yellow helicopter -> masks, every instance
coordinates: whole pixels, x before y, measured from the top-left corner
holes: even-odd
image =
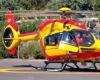
[[[47,65],[51,63],[61,63],[62,65],[63,66],[59,69],[56,69],[57,71],[63,71],[67,65],[67,63],[72,63],[78,68],[80,67],[77,64],[77,62],[89,62],[93,63],[94,68],[97,69],[95,63],[99,62],[100,58],[100,40],[97,39],[91,32],[87,30],[87,27],[83,25],[76,21],[66,18],[64,18],[56,20],[47,20],[43,22],[39,25],[38,30],[30,33],[23,33],[23,34],[18,31],[18,26],[15,21],[13,13],[11,11],[7,11],[7,13],[5,15],[6,22],[6,26],[4,30],[3,38],[2,39],[4,47],[5,47],[10,55],[14,55],[16,50],[16,48],[20,43],[20,42],[24,41],[33,40],[39,40],[40,47],[42,51],[44,56],[47,61],[45,61],[46,66],[41,69],[43,69],[48,70]],[[59,10],[62,10],[64,14],[71,13],[70,8],[62,8]],[[34,67],[34,68],[39,69],[38,67]],[[55,69],[51,69],[51,70],[55,70]]]

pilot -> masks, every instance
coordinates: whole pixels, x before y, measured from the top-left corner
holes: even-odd
[[[81,33],[77,33],[75,36],[76,40],[78,45],[82,45],[83,43],[83,39],[80,34]]]

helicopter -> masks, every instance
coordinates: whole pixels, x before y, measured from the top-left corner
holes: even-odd
[[[100,44],[99,46],[100,41],[95,36],[95,35],[90,32],[85,25],[79,23],[79,22],[72,20],[68,18],[64,18],[55,20],[47,20],[41,23],[39,26],[37,31],[35,31],[28,33],[20,33],[18,29],[18,24],[17,26],[15,19],[14,21],[14,16],[12,12],[11,11],[7,11],[5,15],[5,18],[6,26],[4,30],[3,38],[2,39],[4,47],[5,47],[10,55],[11,55],[15,54],[16,48],[20,43],[21,42],[25,42],[31,40],[35,40],[39,41],[40,47],[43,54],[46,60],[45,62],[44,60],[45,66],[43,67],[39,67],[33,66],[33,68],[45,70],[50,71],[61,71],[65,70],[66,66],[73,68],[72,67],[71,65],[68,65],[68,63],[73,63],[79,70],[79,66],[76,64],[79,62],[83,62],[88,63],[86,62],[91,62],[96,70],[97,70],[96,63],[98,63],[100,60]],[[59,68],[48,68],[48,65],[52,63],[60,63],[61,65],[61,67]],[[67,9],[69,11],[65,11],[64,9],[63,13],[70,14],[71,12]],[[77,37],[82,39],[81,40],[77,39]]]

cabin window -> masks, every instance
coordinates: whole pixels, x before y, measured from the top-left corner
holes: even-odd
[[[50,35],[46,37],[45,38],[45,45],[55,46],[55,45],[59,44],[60,41],[62,36],[62,33],[57,33],[55,34]]]

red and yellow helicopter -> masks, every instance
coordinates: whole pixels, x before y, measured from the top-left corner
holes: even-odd
[[[13,53],[16,49],[20,42],[24,41],[33,40],[39,40],[40,47],[42,51],[44,56],[47,61],[45,61],[46,66],[42,69],[44,69],[48,70],[47,65],[50,63],[61,63],[62,65],[63,66],[59,69],[55,69],[58,71],[61,71],[65,69],[66,66],[68,66],[67,62],[68,63],[72,63],[78,68],[77,62],[89,62],[93,63],[94,68],[97,69],[96,65],[94,64],[100,61],[100,40],[97,39],[91,32],[87,30],[87,27],[81,24],[76,21],[67,18],[63,18],[58,20],[47,20],[43,22],[43,23],[39,25],[38,30],[30,33],[20,33],[18,29],[18,25],[16,23],[14,19],[14,16],[12,12],[10,11],[8,11],[5,15],[6,22],[6,26],[4,30],[3,38],[2,39],[4,47],[6,48],[9,53],[13,55]],[[62,11],[65,13],[71,13],[68,11]],[[38,69],[38,67],[33,67],[36,68]]]

